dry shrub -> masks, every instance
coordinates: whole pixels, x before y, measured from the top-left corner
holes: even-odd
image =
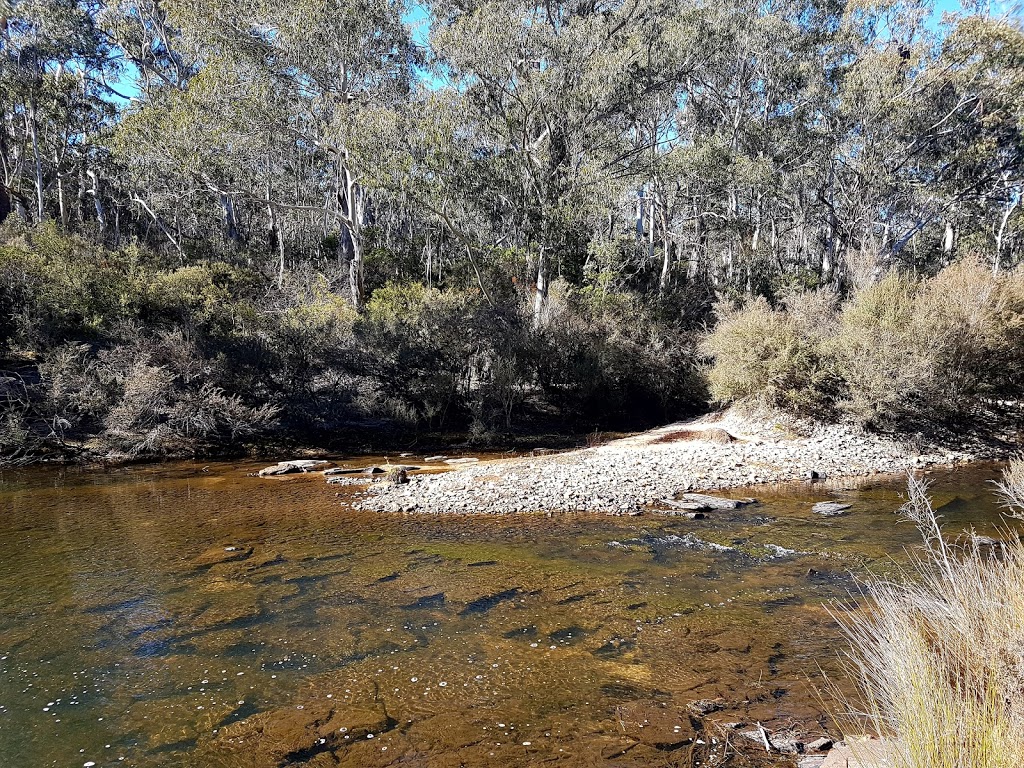
[[[833,345],[848,390],[846,396],[840,403],[840,409],[858,423],[877,426],[917,414],[923,405],[923,395],[937,367],[937,350],[927,340],[914,333],[916,282],[908,276],[892,271],[880,281],[858,293],[844,306],[841,317],[841,329]]]
[[[913,424],[971,419],[996,403],[1024,397],[1024,270],[996,274],[976,260],[964,260],[921,282],[896,271],[852,296],[839,311],[831,294],[822,291],[791,295],[782,309],[773,309],[761,298],[738,310],[723,311],[719,325],[706,339],[701,350],[715,359],[709,377],[713,396],[720,401],[778,409],[801,416],[829,416],[834,409],[856,423],[875,428],[905,428]]]
[[[771,308],[761,297],[739,310],[720,309],[720,323],[701,345],[701,352],[714,358],[714,364],[709,373],[711,395],[720,402],[733,402],[756,407],[775,408],[806,415],[822,415],[831,411],[840,382],[827,344],[835,328],[835,299],[830,293],[797,293],[786,299],[789,311]]]
[[[892,768],[1007,768],[1024,765],[1024,628],[1024,547],[1018,535],[1007,530],[1002,544],[993,550],[973,538],[953,543],[945,538],[922,481],[910,477],[908,502],[901,513],[920,529],[926,546],[901,579],[893,581],[872,577],[866,585],[872,601],[868,611],[836,618],[851,641],[849,667],[863,701],[840,700],[844,714],[837,718],[846,733],[871,731],[885,738]],[[1024,465],[1016,463],[1003,484],[1013,487],[1012,503],[1024,497]]]
[[[203,359],[195,345],[179,333],[165,333],[152,340],[143,338],[95,353],[88,345],[67,345],[54,351],[42,370],[51,412],[85,432],[98,432],[103,443],[126,455],[184,453],[234,441],[270,427],[278,410],[271,405],[249,408],[238,396],[229,394],[212,382],[221,373],[212,362]]]
[[[894,273],[856,295],[843,310],[842,327],[836,345],[849,394],[840,407],[856,420],[871,425],[894,425],[911,420],[955,419],[969,416],[985,399],[1020,396],[1020,374],[1024,369],[1024,276],[1018,271],[995,276],[985,264],[969,259],[952,264],[932,278],[916,283],[909,277]]]

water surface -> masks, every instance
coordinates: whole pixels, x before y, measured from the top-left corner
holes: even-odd
[[[114,470],[38,469],[0,473],[0,765],[14,768],[44,766],[247,766],[288,762],[315,765],[663,765],[683,764],[673,733],[693,733],[686,707],[695,700],[719,700],[715,720],[821,730],[828,725],[814,690],[822,670],[836,676],[842,641],[822,603],[849,597],[858,573],[893,570],[917,540],[913,528],[895,521],[901,484],[887,479],[859,487],[808,485],[756,490],[762,504],[699,519],[589,516],[445,517],[389,516],[354,511],[317,475],[262,480],[247,476],[255,466],[172,464]],[[933,493],[951,532],[972,526],[989,533],[998,518],[988,481],[998,475],[995,466],[936,473]],[[848,515],[825,519],[809,511],[813,501],[846,499],[855,505]],[[298,733],[305,749],[285,754]]]

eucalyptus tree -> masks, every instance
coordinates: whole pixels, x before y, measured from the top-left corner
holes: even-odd
[[[267,243],[279,252],[279,276],[284,274],[286,228],[319,230],[322,237],[333,233],[347,257],[351,298],[357,309],[364,303],[363,259],[367,225],[374,200],[365,182],[375,160],[359,153],[360,134],[380,124],[375,115],[405,102],[418,56],[402,19],[406,9],[400,1],[380,0],[280,3],[263,0],[174,0],[166,2],[165,26],[175,30],[172,61],[194,61],[187,83],[164,82],[126,122],[126,147],[143,163],[152,155],[188,178],[222,210],[223,230],[228,239],[246,239],[239,220],[243,213],[266,224]]]
[[[835,129],[835,212],[845,228],[849,262],[868,279],[896,263],[933,269],[951,260],[958,245],[977,252],[998,266],[1003,249],[1016,230],[1012,215],[1018,205],[1024,160],[1021,132],[1022,86],[1024,82],[1024,37],[1019,23],[976,16],[948,18],[943,30],[930,29],[924,22],[927,8],[911,3],[871,9],[849,19],[856,28],[859,49],[842,82],[840,120]]]
[[[607,205],[607,194],[619,177],[639,177],[641,165],[662,137],[645,129],[643,105],[660,99],[664,109],[672,108],[680,72],[690,52],[672,42],[681,27],[677,4],[652,0],[629,0],[625,2],[525,2],[521,0],[479,0],[467,3],[442,0],[433,4],[432,48],[448,81],[449,98],[457,101],[466,120],[460,132],[473,144],[475,157],[480,158],[487,189],[476,192],[492,219],[491,240],[525,251],[536,276],[533,315],[537,328],[544,323],[553,260],[573,259],[573,243],[588,238],[584,225],[590,213]]]
[[[102,204],[97,187],[93,137],[109,122],[111,115],[101,74],[108,67],[107,48],[95,22],[100,3],[71,0],[11,0],[0,4],[0,163],[4,177],[0,200],[0,219],[13,207],[26,219],[40,221],[54,211],[65,225],[69,223],[76,200],[79,219],[85,216],[81,202],[88,193],[93,195],[102,229]]]

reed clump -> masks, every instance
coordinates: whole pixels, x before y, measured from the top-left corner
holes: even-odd
[[[1008,524],[995,547],[988,538],[971,536],[953,541],[946,538],[922,480],[909,478],[909,500],[900,513],[919,527],[925,546],[899,580],[870,579],[866,585],[872,602],[867,611],[835,616],[850,640],[849,669],[859,688],[859,702],[840,696],[842,714],[836,720],[845,733],[868,732],[883,737],[891,768],[1008,768],[1024,765],[1024,547]],[[998,490],[1012,517],[1022,519],[1024,492],[1024,460],[1012,461]]]

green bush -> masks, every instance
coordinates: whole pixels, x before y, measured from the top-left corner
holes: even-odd
[[[740,309],[719,308],[719,323],[699,347],[703,353],[715,359],[708,375],[711,394],[718,402],[779,409],[800,415],[821,416],[832,412],[842,383],[829,347],[835,328],[834,297],[824,293],[794,294],[787,299],[789,310],[771,308],[765,299],[759,298]]]
[[[918,283],[904,274],[892,271],[880,281],[860,291],[842,308],[840,332],[833,347],[847,388],[847,395],[839,404],[843,412],[855,422],[868,426],[882,427],[917,418],[927,409],[927,391],[937,369],[937,351],[929,336],[918,334],[916,315]]]
[[[51,222],[30,230],[12,226],[6,229],[0,251],[0,297],[6,310],[0,322],[0,341],[27,350],[39,349],[71,339],[96,339],[113,330],[118,324],[136,319],[147,280],[143,251],[133,246],[116,251],[108,250],[83,238],[64,233]]]
[[[988,266],[973,260],[963,260],[922,281],[894,271],[854,295],[839,309],[830,295],[822,292],[800,294],[787,298],[785,307],[773,310],[762,298],[739,310],[724,310],[718,326],[706,338],[701,349],[715,360],[708,377],[716,400],[773,407],[801,415],[828,416],[834,412],[867,427],[893,429],[921,428],[934,423],[973,419],[997,401],[1022,397],[1024,366],[1024,271],[994,274]]]

